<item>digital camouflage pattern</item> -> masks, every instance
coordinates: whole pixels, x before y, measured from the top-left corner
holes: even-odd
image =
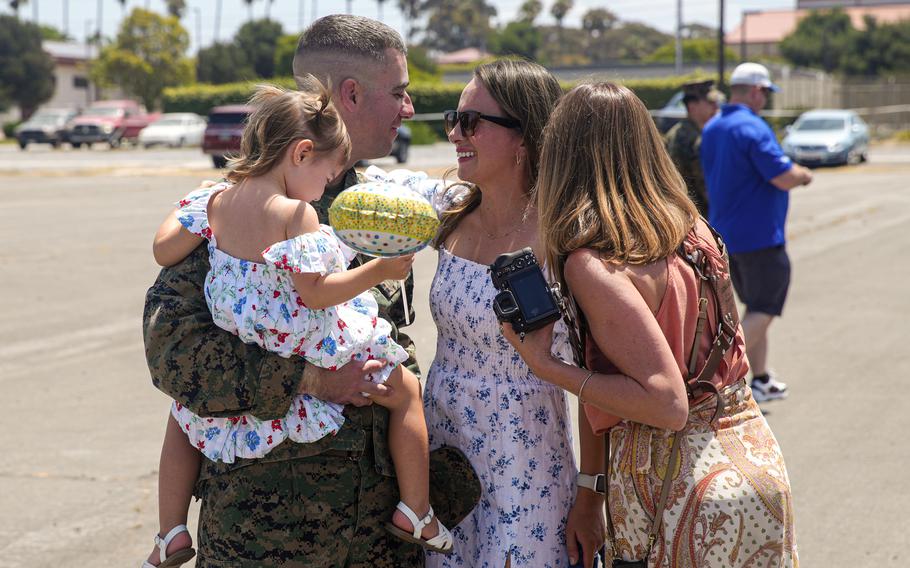
[[[692,120],[687,118],[673,126],[667,134],[666,143],[668,152],[686,184],[689,195],[703,217],[707,218],[708,212],[708,203],[707,192],[699,154],[701,139],[701,132]]]
[[[260,460],[239,460],[231,465],[204,460],[195,493],[203,501],[197,566],[423,566],[423,552],[388,535],[381,528],[390,517],[399,496],[388,446],[388,410],[378,405],[359,408],[350,405],[345,408],[346,422],[337,434],[307,445],[286,441]],[[178,265],[163,269],[147,293],[143,321],[146,355],[154,386],[201,416],[233,416],[249,413],[265,420],[284,416],[299,388],[306,362],[301,357],[284,358],[243,342],[236,336],[215,326],[204,297],[203,284],[210,265],[205,243]],[[443,522],[452,527],[472,509],[479,497],[480,487],[464,455],[456,451],[431,453],[431,484],[446,497],[430,499]],[[379,314],[391,323],[397,340],[412,355],[406,365],[417,373],[413,343],[398,329],[405,319],[397,282],[386,282],[373,291],[379,305]],[[340,188],[314,203],[325,223],[325,210]],[[347,172],[341,189],[360,181],[353,169]],[[407,286],[412,289],[414,279],[409,275]],[[316,557],[306,556],[317,549]]]

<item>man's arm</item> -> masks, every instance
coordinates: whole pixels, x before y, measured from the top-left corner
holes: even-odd
[[[793,164],[791,168],[785,172],[771,179],[770,183],[779,189],[784,191],[788,191],[798,186],[811,184],[813,176],[810,170],[797,164]]]
[[[391,388],[364,380],[364,375],[377,371],[381,365],[379,361],[352,362],[333,373],[305,363],[302,357],[285,358],[250,344],[245,344],[236,336],[217,327],[213,322],[203,294],[202,286],[209,267],[206,246],[202,244],[177,266],[163,270],[147,294],[144,315],[144,334],[147,359],[154,386],[201,416],[232,416],[249,413],[263,419],[279,418],[287,412],[294,395],[306,393],[338,404],[369,405],[377,397],[389,395]]]
[[[213,321],[205,300],[202,287],[209,267],[206,246],[201,245],[179,264],[162,270],[153,286],[147,292],[143,320],[146,356],[154,386],[201,416],[231,416],[249,413],[263,419],[277,418],[285,414],[298,390],[304,372],[305,362],[301,357],[284,358],[243,342],[236,336],[217,327]]]

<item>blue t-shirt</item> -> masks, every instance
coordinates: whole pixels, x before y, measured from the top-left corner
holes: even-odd
[[[770,126],[748,107],[740,104],[727,104],[722,107],[721,113],[710,120],[703,130],[700,151],[700,156],[708,193],[710,223],[719,231],[731,253],[748,252],[785,244],[785,224],[789,202],[789,194],[771,184],[770,180],[788,171],[792,166],[791,160],[785,156]]]

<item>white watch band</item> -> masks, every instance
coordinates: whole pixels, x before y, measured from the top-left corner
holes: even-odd
[[[578,487],[582,487],[604,496],[606,492],[605,479],[605,474],[599,474],[593,475],[582,473],[578,473],[576,482]]]

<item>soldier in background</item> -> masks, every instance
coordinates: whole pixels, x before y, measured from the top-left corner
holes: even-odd
[[[708,218],[708,198],[699,156],[702,129],[709,119],[715,115],[719,107],[724,101],[724,95],[714,87],[714,80],[683,84],[683,102],[686,107],[687,117],[671,128],[667,134],[666,141],[667,150],[686,184],[689,195],[703,217]]]

